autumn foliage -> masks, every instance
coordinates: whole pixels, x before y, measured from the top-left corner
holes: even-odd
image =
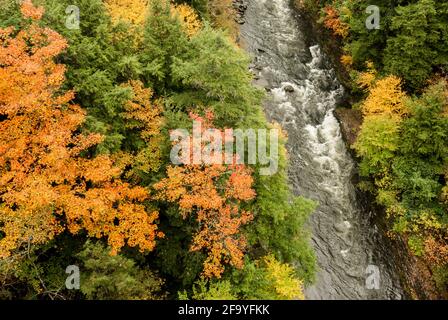
[[[114,167],[110,158],[106,156],[91,158],[81,157],[89,154],[89,148],[100,142],[102,138],[97,134],[87,135],[80,133],[79,129],[85,118],[85,112],[78,106],[70,103],[74,96],[72,91],[62,92],[61,87],[64,80],[65,67],[54,62],[54,58],[67,48],[67,41],[52,29],[40,27],[38,23],[44,10],[32,6],[31,1],[25,1],[22,6],[22,15],[32,20],[17,33],[12,27],[0,30],[0,231],[4,235],[0,240],[0,257],[6,257],[26,245],[43,244],[66,230],[73,234],[84,232],[89,236],[98,238],[106,237],[114,253],[127,244],[143,250],[153,250],[158,233],[155,221],[158,217],[158,212],[147,213],[143,201],[149,197],[144,188],[130,186],[119,179],[120,171]]]
[[[177,203],[184,219],[193,214],[198,224],[198,231],[193,237],[193,242],[191,246],[191,251],[205,250],[208,254],[204,267],[203,276],[208,277],[220,277],[224,270],[224,264],[230,263],[234,267],[239,268],[243,267],[243,252],[246,245],[246,241],[240,230],[241,226],[249,222],[252,218],[252,213],[239,209],[241,204],[254,198],[256,194],[252,188],[253,180],[250,169],[242,165],[235,164],[231,165],[209,165],[203,163],[197,164],[167,167],[167,177],[153,186],[158,191],[157,198],[165,201]],[[194,114],[190,115],[194,120],[202,122],[203,131],[210,127],[213,115],[209,112],[205,119]]]
[[[339,12],[335,7],[328,5],[323,9],[325,15],[324,18],[323,22],[326,28],[331,29],[334,35],[339,36],[343,38],[347,37],[349,33],[349,25],[341,21]]]
[[[307,218],[315,207],[312,201],[294,195],[288,185],[286,139],[280,139],[277,171],[269,176],[253,174],[260,165],[242,166],[233,150],[225,154],[213,144],[220,137],[228,143],[233,130],[270,129],[262,109],[263,92],[252,85],[253,76],[249,69],[250,57],[227,38],[237,33],[232,0],[192,1],[150,0],[24,1],[0,0],[0,299],[171,299],[177,295],[197,299],[303,299],[302,287],[311,283],[315,269],[315,261],[305,226]],[[177,145],[170,144],[170,129],[186,133],[193,120],[202,124],[202,139],[188,138]],[[170,158],[185,140],[194,151],[199,147],[203,161],[177,162]],[[81,279],[80,290],[70,290],[67,285],[67,269],[68,265],[80,267]],[[77,16],[66,12],[74,4],[80,11],[80,29],[70,29],[64,22]],[[209,144],[204,137],[212,127],[216,128]],[[211,165],[219,157],[227,163]]]
[[[144,87],[141,81],[132,80],[128,83],[121,86],[132,89],[132,98],[126,102],[124,107],[125,111],[121,115],[126,121],[126,128],[130,130],[136,131],[145,145],[137,151],[124,153],[122,152],[118,153],[116,157],[123,167],[130,167],[130,170],[125,174],[129,178],[138,178],[138,172],[146,173],[158,171],[162,163],[160,146],[162,141],[161,130],[163,122],[161,102],[152,99],[153,93],[151,89]]]
[[[150,8],[151,0],[106,0],[105,5],[114,23],[124,21],[136,26],[143,26],[147,17],[151,12]],[[170,4],[169,9],[171,16],[176,17],[181,24],[184,31],[188,36],[192,36],[198,32],[201,28],[202,24],[197,14],[193,8],[186,4]]]
[[[398,116],[400,118],[404,116],[408,113],[407,107],[405,103],[406,94],[401,87],[401,79],[395,76],[391,75],[375,82],[371,85],[369,94],[362,107],[363,116],[382,115]]]
[[[194,9],[189,6],[185,4],[181,4],[177,5],[173,4],[171,7],[171,13],[173,16],[178,18],[182,26],[185,33],[190,37],[194,35],[202,28],[202,24],[199,18]]]
[[[134,25],[143,25],[145,21],[146,17],[148,13],[148,0],[106,0],[105,5],[114,23],[118,23],[120,21],[124,21]]]
[[[448,261],[448,238],[440,236],[430,236],[425,239],[424,248],[425,246],[425,254],[426,254],[425,258],[433,265],[440,266],[446,264]]]

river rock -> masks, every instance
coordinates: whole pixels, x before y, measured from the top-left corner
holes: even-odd
[[[244,16],[245,12],[247,9],[247,4],[245,4],[244,0],[234,0],[232,5],[234,9],[236,14],[235,15],[234,21],[239,24],[241,25],[245,23],[246,23]]]
[[[348,231],[351,227],[351,226],[350,222],[346,221],[344,221],[340,223],[336,223],[334,226],[335,230],[339,233],[344,233]]]
[[[234,20],[235,22],[241,25],[245,23],[246,21],[241,17],[236,17]]]
[[[295,91],[294,87],[291,85],[287,85],[283,87],[283,90],[286,92],[291,93]]]

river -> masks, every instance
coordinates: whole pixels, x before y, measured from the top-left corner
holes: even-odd
[[[270,92],[263,106],[268,119],[279,122],[288,133],[288,149],[290,157],[289,178],[295,194],[314,199],[320,205],[308,222],[312,232],[312,244],[317,255],[318,270],[315,283],[305,289],[306,299],[403,299],[403,291],[400,285],[393,256],[381,229],[375,222],[375,213],[361,204],[352,181],[356,170],[355,164],[347,150],[341,134],[339,123],[332,113],[344,93],[344,88],[339,84],[335,73],[300,14],[294,10],[289,0],[246,0],[245,22],[241,27],[241,43],[253,58],[251,69],[255,75],[255,84]]]

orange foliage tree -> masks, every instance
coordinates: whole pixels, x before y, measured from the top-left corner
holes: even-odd
[[[235,163],[231,165],[217,164],[210,165],[205,163],[167,167],[167,178],[154,185],[157,194],[155,198],[178,204],[180,213],[184,219],[191,215],[195,215],[199,228],[193,239],[191,250],[196,251],[204,249],[208,252],[208,256],[204,263],[203,275],[208,278],[221,276],[225,269],[223,264],[229,263],[233,266],[239,268],[243,266],[244,249],[246,245],[246,240],[240,232],[240,227],[252,219],[252,213],[240,209],[241,204],[254,198],[256,193],[252,188],[253,180],[250,169],[243,165],[239,165]],[[193,119],[202,123],[202,129],[207,131],[213,118],[212,113],[207,113],[206,119],[190,114]]]
[[[29,0],[22,3],[21,12],[28,21],[18,33],[12,27],[0,30],[0,235],[0,257],[7,257],[25,245],[42,244],[50,240],[65,230],[74,234],[84,231],[91,237],[106,237],[114,254],[126,244],[144,250],[154,249],[156,237],[163,235],[158,232],[155,220],[159,217],[157,212],[147,213],[143,201],[149,197],[142,187],[133,187],[119,180],[120,172],[106,155],[93,158],[80,157],[81,153],[87,154],[89,148],[102,140],[99,135],[82,135],[78,130],[86,115],[79,106],[70,103],[74,96],[73,92],[61,92],[61,86],[64,80],[65,66],[54,63],[54,58],[68,46],[66,40],[53,30],[38,26],[44,9],[34,7]]]
[[[448,236],[442,237],[444,236],[431,235],[425,239],[424,245],[425,249],[425,258],[433,265],[438,266],[442,266],[446,264],[448,260]]]
[[[163,111],[160,100],[152,101],[153,92],[150,88],[145,88],[141,81],[133,80],[122,86],[132,88],[133,97],[125,104],[125,111],[121,116],[128,121],[125,124],[128,129],[136,131],[146,145],[133,153],[118,153],[115,157],[118,162],[124,167],[131,168],[126,174],[126,178],[133,178],[139,183],[138,179],[139,172],[147,173],[152,172],[157,172],[162,164],[161,157],[161,145],[162,141],[161,128],[164,122],[162,114]]]
[[[347,37],[349,33],[349,25],[341,20],[339,11],[331,5],[328,5],[323,9],[325,14],[323,21],[325,27],[333,31],[333,34],[337,36],[341,36],[343,38]]]

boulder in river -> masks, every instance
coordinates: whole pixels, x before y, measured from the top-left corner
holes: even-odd
[[[295,91],[295,90],[293,86],[288,84],[289,85],[284,86],[283,89],[285,92],[291,93]]]

